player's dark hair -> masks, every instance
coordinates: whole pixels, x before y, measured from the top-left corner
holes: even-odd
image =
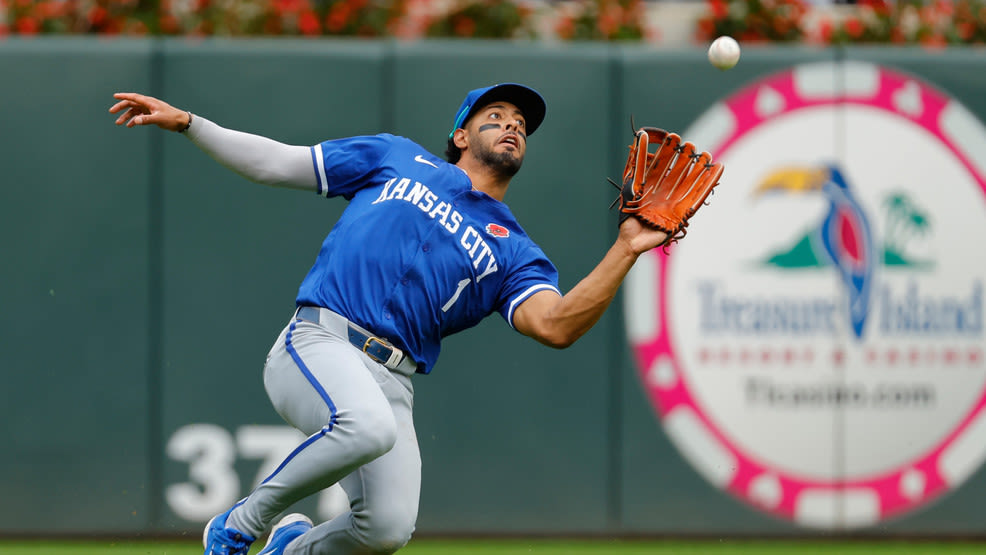
[[[456,146],[452,137],[449,137],[447,144],[447,148],[445,154],[449,163],[454,164],[460,160],[462,152],[460,148]]]

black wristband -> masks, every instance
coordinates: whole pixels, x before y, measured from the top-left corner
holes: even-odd
[[[187,111],[186,110],[186,114],[188,114],[188,122],[182,129],[178,130],[179,133],[183,133],[187,130],[188,130],[191,124],[192,120],[192,116],[191,112]]]

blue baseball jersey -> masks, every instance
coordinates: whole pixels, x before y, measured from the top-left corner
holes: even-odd
[[[464,170],[437,157],[409,139],[388,134],[325,141],[311,148],[320,195],[327,197],[343,196],[350,203],[325,239],[314,264],[298,290],[297,304],[327,307],[394,344],[418,362],[418,372],[428,374],[439,356],[441,338],[476,325],[497,310],[513,328],[514,309],[532,294],[547,289],[559,292],[557,270],[539,247],[528,237],[505,204],[474,188]]]

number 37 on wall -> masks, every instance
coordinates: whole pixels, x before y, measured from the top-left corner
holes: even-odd
[[[250,487],[254,487],[271,474],[287,455],[305,439],[301,432],[286,426],[242,426],[232,433],[217,425],[205,423],[193,423],[177,429],[167,442],[166,453],[169,459],[188,465],[188,482],[169,484],[164,492],[167,506],[179,517],[192,522],[205,522],[213,516],[226,510],[247,493],[243,491],[240,477],[235,468],[237,459],[261,459],[260,467]],[[336,485],[319,493],[318,512],[321,519],[326,520],[348,510],[348,499],[340,487]]]

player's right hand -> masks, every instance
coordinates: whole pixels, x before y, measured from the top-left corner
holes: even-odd
[[[171,131],[180,131],[186,129],[190,121],[191,113],[178,109],[156,98],[136,93],[119,92],[112,95],[119,101],[109,109],[110,113],[121,113],[114,123],[128,127],[143,125],[156,125],[163,129]]]

